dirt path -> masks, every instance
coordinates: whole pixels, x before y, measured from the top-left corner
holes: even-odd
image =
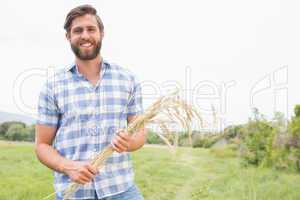
[[[199,176],[197,176],[199,170],[199,166],[196,165],[195,159],[192,152],[192,148],[189,148],[180,155],[179,160],[181,162],[186,166],[189,167],[194,175],[188,179],[187,179],[185,183],[181,188],[181,189],[177,191],[175,200],[191,199],[191,195],[193,191],[193,185],[199,183]]]

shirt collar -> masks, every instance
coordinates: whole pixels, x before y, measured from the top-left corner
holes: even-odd
[[[79,76],[83,76],[83,75],[79,73],[77,65],[74,63],[73,63],[69,65],[65,68],[66,72],[70,72]],[[106,69],[107,68],[110,66],[108,62],[106,60],[102,59],[101,66],[100,75],[103,74],[103,73]]]

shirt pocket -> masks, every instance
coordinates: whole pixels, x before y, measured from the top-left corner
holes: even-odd
[[[127,115],[128,109],[128,105],[129,91],[122,87],[118,88],[120,89],[116,89],[112,91],[107,91],[104,96],[102,104],[102,114],[106,115],[106,119],[120,119],[124,120],[125,117],[125,120]]]

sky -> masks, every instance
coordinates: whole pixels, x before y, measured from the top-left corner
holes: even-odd
[[[83,4],[91,4],[97,9],[105,27],[105,33],[101,53],[104,59],[130,69],[137,75],[143,87],[144,103],[145,108],[158,97],[167,93],[176,87],[181,89],[183,98],[197,107],[207,121],[211,121],[213,115],[217,116],[217,127],[224,127],[228,125],[246,122],[250,116],[254,107],[258,108],[266,117],[271,119],[274,113],[278,111],[289,117],[293,114],[293,107],[300,102],[299,80],[300,54],[300,5],[299,1],[284,0],[254,0],[250,1],[240,0],[232,0],[224,1],[220,0],[202,1],[183,0],[147,1],[141,0],[119,1],[114,0],[92,1],[23,1],[5,0],[1,3],[0,21],[1,25],[0,38],[0,63],[2,71],[0,75],[0,88],[3,94],[0,103],[0,111],[24,114],[32,117],[36,117],[36,108],[39,91],[48,74],[54,70],[62,68],[73,62],[74,56],[66,39],[63,25],[66,14],[74,7]]]

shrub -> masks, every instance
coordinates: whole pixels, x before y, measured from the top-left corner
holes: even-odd
[[[156,133],[150,130],[148,132],[146,143],[151,144],[163,144],[163,142]]]
[[[192,143],[193,148],[209,148],[211,147],[217,142],[224,137],[224,136],[220,134],[221,135],[208,135],[200,137],[197,137],[193,139],[193,145]]]
[[[5,135],[5,136],[8,140],[17,141],[25,140],[28,134],[26,128],[25,128],[20,124],[13,124],[15,125],[11,125],[7,131]]]
[[[179,132],[178,141],[178,146],[187,146],[185,147],[191,146],[189,138],[188,133],[183,132]]]
[[[233,125],[226,127],[224,130],[224,134],[226,139],[229,140],[237,137],[241,134],[242,134],[243,129],[243,125]]]
[[[6,133],[10,127],[11,126],[17,124],[18,124],[24,128],[26,127],[26,124],[22,122],[16,121],[10,121],[6,122],[3,122],[0,126],[0,136],[5,136],[6,134]]]
[[[28,141],[33,142],[35,139],[35,125],[30,125],[32,126],[27,126],[26,129],[26,134],[27,134],[25,138],[23,139],[26,141]]]
[[[274,140],[277,130],[271,126],[271,122],[269,122],[259,115],[258,111],[256,109],[254,112],[255,118],[253,121],[251,118],[245,128],[245,132],[241,136],[242,140],[241,147],[241,158],[243,159],[243,163],[247,165],[248,164],[256,165],[257,166],[261,164],[268,165],[268,166],[272,164],[272,158],[273,144]]]

